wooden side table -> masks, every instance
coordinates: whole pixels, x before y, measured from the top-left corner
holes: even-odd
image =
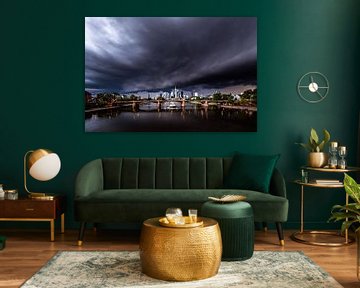
[[[16,200],[0,200],[0,221],[46,221],[50,222],[50,240],[54,241],[55,220],[60,216],[61,218],[61,233],[64,233],[64,218],[66,205],[65,204],[65,196],[55,196],[53,200],[41,200],[26,198],[20,198]]]

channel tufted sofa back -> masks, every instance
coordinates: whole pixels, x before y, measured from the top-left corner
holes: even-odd
[[[104,185],[104,189],[213,189],[220,188],[223,183],[224,176],[229,169],[231,164],[231,158],[104,158],[102,162]]]

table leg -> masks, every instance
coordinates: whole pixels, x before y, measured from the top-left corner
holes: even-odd
[[[301,195],[300,204],[301,202],[300,212],[301,216],[300,214],[300,233],[303,233],[304,231],[304,187],[305,186],[301,185]]]
[[[65,213],[61,214],[61,233],[64,234],[65,226],[65,221],[64,217]]]
[[[51,241],[53,242],[54,240],[54,219],[51,219],[50,222]]]
[[[349,243],[348,240],[348,229],[345,229],[345,243],[348,244]],[[348,205],[348,202],[349,198],[347,192],[346,194],[346,205]],[[348,218],[344,219],[347,221],[348,221]],[[346,211],[347,213],[347,210]]]

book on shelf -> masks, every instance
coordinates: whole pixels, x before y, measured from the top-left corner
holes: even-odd
[[[313,181],[317,184],[341,184],[343,183],[339,181],[341,180],[331,179],[316,179]]]

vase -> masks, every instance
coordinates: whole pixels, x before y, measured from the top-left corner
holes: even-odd
[[[327,153],[321,152],[310,152],[308,156],[308,166],[311,167],[316,168],[320,168],[326,165],[328,160],[328,156]]]

